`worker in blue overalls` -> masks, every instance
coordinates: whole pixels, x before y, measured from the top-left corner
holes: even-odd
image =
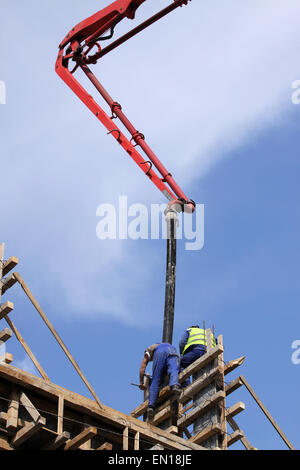
[[[154,415],[154,410],[160,386],[162,382],[164,375],[169,374],[169,384],[172,391],[173,397],[177,397],[180,394],[181,390],[178,379],[179,367],[179,355],[175,347],[168,343],[155,343],[147,348],[144,352],[144,357],[140,369],[140,382],[139,387],[142,391],[146,389],[143,383],[143,379],[147,365],[151,361],[153,361],[152,372],[152,380],[149,391],[149,400],[147,413],[149,420],[152,420]]]
[[[198,326],[200,325],[195,325],[188,328],[183,334],[180,340],[179,345],[180,352],[181,356],[180,363],[180,372],[182,371],[204,354],[206,353],[207,349],[207,344],[206,331]],[[181,385],[182,389],[190,384],[190,378],[187,378]],[[211,334],[211,339],[213,348],[216,344],[216,340],[213,334]]]

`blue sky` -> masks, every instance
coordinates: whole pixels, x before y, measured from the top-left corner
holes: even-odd
[[[300,339],[299,316],[299,144],[300,106],[292,103],[292,82],[300,80],[299,59],[300,36],[298,22],[300,6],[297,0],[259,0],[240,2],[236,0],[201,2],[194,0],[107,56],[93,70],[138,128],[186,193],[196,201],[205,205],[205,245],[201,251],[186,251],[182,242],[178,242],[177,283],[174,340],[176,346],[182,332],[191,323],[205,321],[224,336],[226,362],[245,354],[247,359],[240,371],[247,379],[296,447],[300,447],[298,424],[300,416],[298,404],[300,366],[291,363],[292,341]],[[42,5],[35,0],[2,2],[0,35],[3,47],[0,66],[0,80],[6,81],[6,105],[0,105],[2,203],[0,229],[0,239],[6,242],[6,256],[19,256],[19,270],[105,404],[128,413],[141,401],[141,392],[129,384],[138,380],[138,370],[145,347],[161,339],[163,316],[165,268],[165,242],[160,240],[99,240],[96,236],[96,210],[100,203],[116,204],[120,195],[127,195],[129,203],[165,203],[157,189],[149,183],[82,104],[53,71],[58,44],[73,25],[107,5],[107,1],[53,0]],[[21,291],[14,287],[5,297],[15,303],[13,318],[53,382],[83,394],[88,393]],[[250,440],[257,448],[280,449],[285,447],[247,393],[241,389],[229,397],[228,405],[245,400],[247,410],[236,418]],[[7,350],[14,354],[16,364],[29,370],[33,369],[14,339],[9,341]],[[167,0],[157,0],[143,4],[136,17],[138,21],[167,4]],[[124,22],[117,31],[125,31],[131,24]]]

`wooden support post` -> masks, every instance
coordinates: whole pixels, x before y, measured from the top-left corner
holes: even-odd
[[[103,408],[103,406],[92,387],[87,380],[81,371],[78,365],[58,334],[39,305],[28,287],[22,278],[19,273],[13,273],[18,282],[33,305],[47,326],[68,358],[83,381],[91,393],[94,398],[101,409]]]
[[[129,450],[129,432],[128,427],[125,427],[124,431],[123,432],[123,450]]]
[[[60,395],[58,401],[58,417],[57,428],[57,432],[58,434],[62,434],[63,432],[63,426],[64,408],[64,399],[62,395]]]
[[[83,443],[89,440],[93,437],[97,435],[97,428],[93,427],[88,427],[78,435],[74,438],[67,442],[64,448],[66,450],[75,450],[79,448]]]
[[[50,381],[49,377],[47,375],[44,370],[27,344],[14,324],[8,316],[6,316],[5,319],[8,324],[25,351],[26,352],[41,375],[45,380]]]
[[[134,442],[134,450],[140,450],[140,433],[138,432],[135,433]]]
[[[17,429],[18,425],[19,402],[19,394],[16,388],[17,387],[12,386],[12,388],[10,396],[10,402],[8,408],[6,425],[6,429],[9,431],[14,431]]]
[[[243,383],[256,402],[275,429],[290,450],[295,450],[295,449],[278,425],[271,415],[265,407],[252,388],[244,377],[245,376],[241,376],[240,378]]]
[[[221,430],[222,428],[221,437],[221,449],[226,451],[227,447],[227,433],[226,416],[225,418],[226,410],[226,397],[224,377],[224,361],[223,354],[222,354],[218,356],[218,366],[220,373],[220,377],[218,381],[218,388],[223,391],[225,395],[223,400],[221,401],[219,405],[220,418]],[[223,347],[223,335],[219,335],[218,338],[218,344],[222,345]]]

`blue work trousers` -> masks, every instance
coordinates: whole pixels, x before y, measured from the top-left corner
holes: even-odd
[[[152,372],[152,381],[150,386],[149,395],[149,406],[154,407],[155,405],[161,383],[164,376],[167,372],[170,376],[169,383],[170,386],[179,385],[178,377],[179,367],[179,357],[175,347],[167,343],[161,343],[154,352]]]
[[[182,371],[204,354],[206,353],[206,349],[204,346],[198,345],[200,346],[191,346],[181,358],[180,361],[180,372]],[[187,378],[183,383],[182,381],[181,387],[183,388],[189,385],[190,383],[190,378]]]

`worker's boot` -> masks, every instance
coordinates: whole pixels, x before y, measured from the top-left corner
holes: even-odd
[[[181,393],[181,389],[180,385],[174,384],[176,385],[171,386],[171,389],[172,395],[174,398],[178,398]]]
[[[154,408],[151,406],[149,406],[147,410],[147,417],[148,421],[152,421],[154,416]]]

